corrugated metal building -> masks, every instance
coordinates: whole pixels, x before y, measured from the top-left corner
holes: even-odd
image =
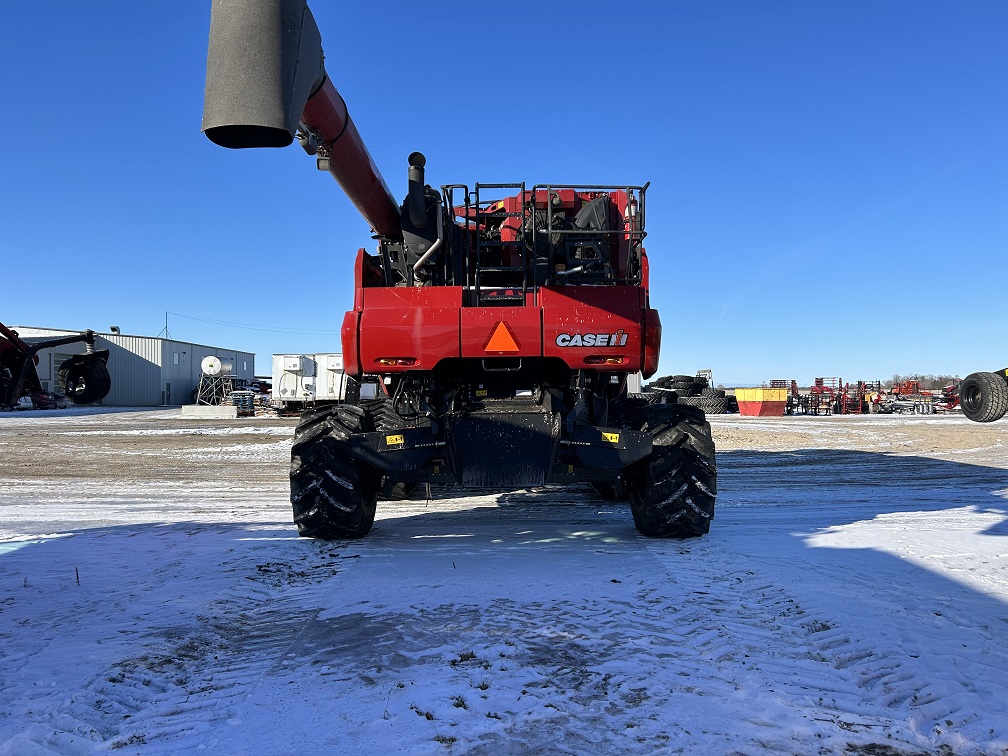
[[[249,380],[254,377],[254,354],[234,350],[154,337],[101,333],[96,335],[95,349],[109,349],[108,367],[111,377],[111,390],[103,403],[112,406],[153,406],[191,403],[190,395],[199,382],[203,357],[213,355],[232,364],[232,376]],[[57,374],[62,362],[73,354],[86,352],[86,345],[79,343],[41,350],[37,369],[44,389],[59,391]],[[82,332],[78,331],[18,326],[11,326],[24,339],[57,338]]]

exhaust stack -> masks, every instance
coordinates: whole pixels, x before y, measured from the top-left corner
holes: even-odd
[[[424,177],[425,157],[421,152],[412,152],[408,158],[408,210],[412,224],[417,230],[425,227],[427,223],[426,207],[424,197],[425,175]]]

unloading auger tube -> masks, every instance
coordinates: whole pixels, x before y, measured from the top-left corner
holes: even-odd
[[[400,206],[391,195],[324,67],[321,38],[313,16],[302,0],[213,0],[203,130],[213,142],[228,148],[284,147],[296,140],[334,178],[373,229],[377,251],[358,250],[354,266],[354,301],[341,326],[344,372],[375,390],[376,398],[307,410],[297,428],[291,454],[291,498],[294,520],[301,535],[324,538],[359,538],[371,531],[378,497],[400,495],[422,484],[507,488],[589,483],[604,498],[629,498],[635,526],[647,536],[695,537],[709,531],[716,495],[716,468],[710,427],[700,409],[627,395],[627,377],[634,372],[649,378],[657,370],[662,323],[649,301],[649,266],[643,244],[647,185],[474,184],[447,184],[439,191],[424,183],[425,157],[417,151],[408,157],[408,193]]]

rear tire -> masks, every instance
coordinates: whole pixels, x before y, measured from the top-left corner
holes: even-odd
[[[709,424],[699,409],[681,405],[666,405],[650,408],[644,412],[643,430],[652,432],[653,452],[640,463],[629,477],[631,509],[636,527],[644,536],[684,538],[697,537],[709,532],[716,496],[716,474],[715,451]]]
[[[979,372],[968,375],[962,382],[959,389],[960,405],[966,418],[976,422],[992,422],[1002,418],[1008,411],[1008,382],[999,374],[988,372]]]
[[[291,501],[294,521],[300,536],[329,540],[345,538],[362,538],[371,530],[374,521],[380,477],[375,470],[353,458],[349,452],[348,440],[352,435],[367,431],[370,419],[364,410],[355,406],[315,408],[304,413],[296,430],[291,453]]]

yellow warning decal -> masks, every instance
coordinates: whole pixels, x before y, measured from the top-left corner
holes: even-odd
[[[619,443],[620,435],[619,433],[611,433],[603,432],[602,435],[604,439],[614,444]]]
[[[387,445],[397,445],[404,444],[404,435],[388,435],[385,440]]]
[[[498,321],[489,338],[484,348],[484,352],[519,352],[520,348],[513,334],[504,321]]]
[[[475,396],[478,397],[484,397],[488,396],[488,390],[484,389],[477,389],[475,392]]]

